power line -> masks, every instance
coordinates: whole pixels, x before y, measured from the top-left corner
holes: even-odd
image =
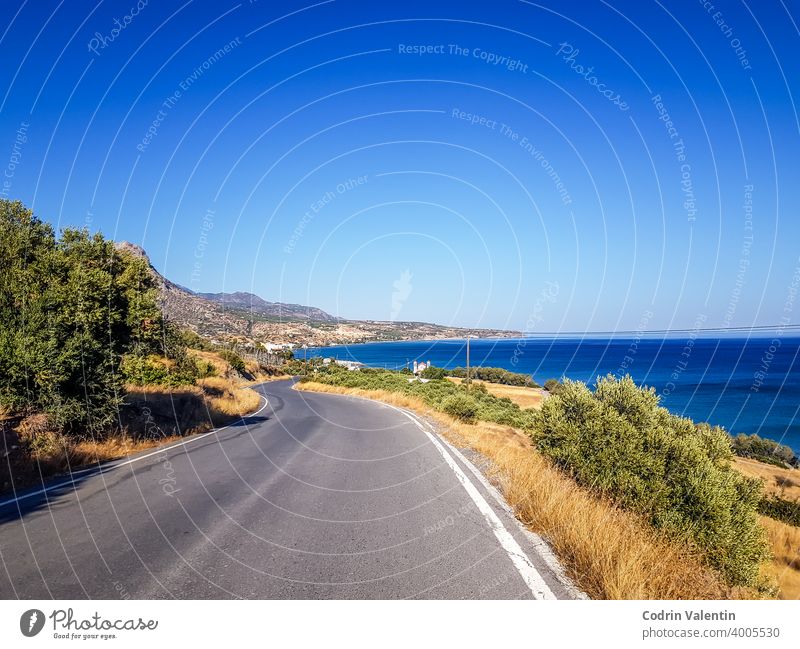
[[[606,335],[610,336],[627,334],[644,336],[658,334],[689,333],[743,333],[773,331],[800,331],[800,323],[791,325],[762,325],[747,327],[721,327],[674,329],[642,330],[585,331],[524,332],[525,337],[591,336]]]

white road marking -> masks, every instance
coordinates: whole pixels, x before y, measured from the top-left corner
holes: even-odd
[[[445,439],[440,439],[448,451],[461,461],[485,490],[494,499],[498,506],[517,522],[519,531],[534,547],[538,557],[547,565],[564,588],[576,599],[588,599],[587,595],[580,590],[566,574],[564,567],[559,561],[548,544],[542,537],[528,529],[516,519],[516,514],[495,486],[491,484],[475,465],[469,460],[456,448]],[[408,410],[408,414],[424,424],[417,414]]]
[[[98,475],[111,471],[117,468],[132,464],[151,457],[202,439],[208,436],[220,433],[234,424],[227,425],[167,446],[160,447],[150,453],[117,463],[113,460],[110,464],[91,467],[71,472],[71,478],[35,491],[20,495],[0,502],[0,507],[27,499],[31,497],[46,493],[64,486],[74,485],[74,476],[91,471],[98,471]],[[267,398],[260,394],[259,395],[264,401],[264,405],[256,411],[244,416],[249,417],[258,414],[270,404]]]
[[[533,595],[535,599],[557,599],[533,564],[514,538],[508,531],[492,508],[438,439],[430,432],[411,414],[402,409],[390,404],[385,404],[405,415],[425,434],[440,453],[479,510],[494,533],[500,544],[506,552]]]

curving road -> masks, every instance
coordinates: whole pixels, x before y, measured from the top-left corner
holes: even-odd
[[[75,481],[56,481],[45,491],[39,489],[0,498],[0,598],[293,598],[423,598],[427,599],[564,598],[575,596],[545,546],[517,523],[471,466],[415,417],[390,406],[348,397],[294,391],[289,380],[264,384],[256,388],[266,399],[260,411],[235,425],[73,476]]]

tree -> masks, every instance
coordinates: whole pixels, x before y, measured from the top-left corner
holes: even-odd
[[[35,218],[21,203],[2,200],[0,204],[0,373],[4,377],[0,387],[0,403],[8,408],[18,408],[28,402],[35,389],[35,377],[39,364],[31,361],[44,358],[52,348],[52,342],[32,334],[43,329],[47,320],[46,283],[43,279],[54,262],[55,238],[51,227]]]
[[[121,356],[128,351],[151,353],[165,344],[165,326],[157,301],[155,281],[146,262],[130,254],[116,251],[113,243],[99,234],[90,235],[86,230],[65,229],[58,240],[49,225],[42,222],[19,202],[0,200],[0,373],[4,377],[0,387],[0,404],[13,410],[43,410],[66,432],[78,435],[104,433],[115,419],[122,394]]]
[[[552,395],[557,394],[561,387],[561,383],[557,379],[551,378],[546,380],[544,384],[544,388],[548,393]]]
[[[427,379],[444,379],[447,373],[443,368],[436,367],[429,364],[420,374],[421,377]]]

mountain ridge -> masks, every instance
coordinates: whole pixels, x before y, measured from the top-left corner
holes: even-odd
[[[166,318],[179,326],[193,331],[215,342],[253,345],[266,343],[320,346],[380,341],[434,339],[473,337],[516,337],[522,334],[518,331],[453,327],[429,323],[369,320],[347,320],[333,316],[316,307],[267,301],[255,294],[243,291],[224,293],[208,293],[196,292],[171,281],[155,269],[146,252],[141,246],[124,241],[115,244],[118,251],[138,256],[146,260],[155,279],[160,295],[160,303]]]
[[[334,322],[341,319],[331,315],[319,308],[310,306],[288,303],[267,301],[254,293],[242,291],[212,293],[202,292],[192,292],[196,295],[228,307],[244,310],[249,310],[263,315],[293,319],[304,319],[322,322]]]

